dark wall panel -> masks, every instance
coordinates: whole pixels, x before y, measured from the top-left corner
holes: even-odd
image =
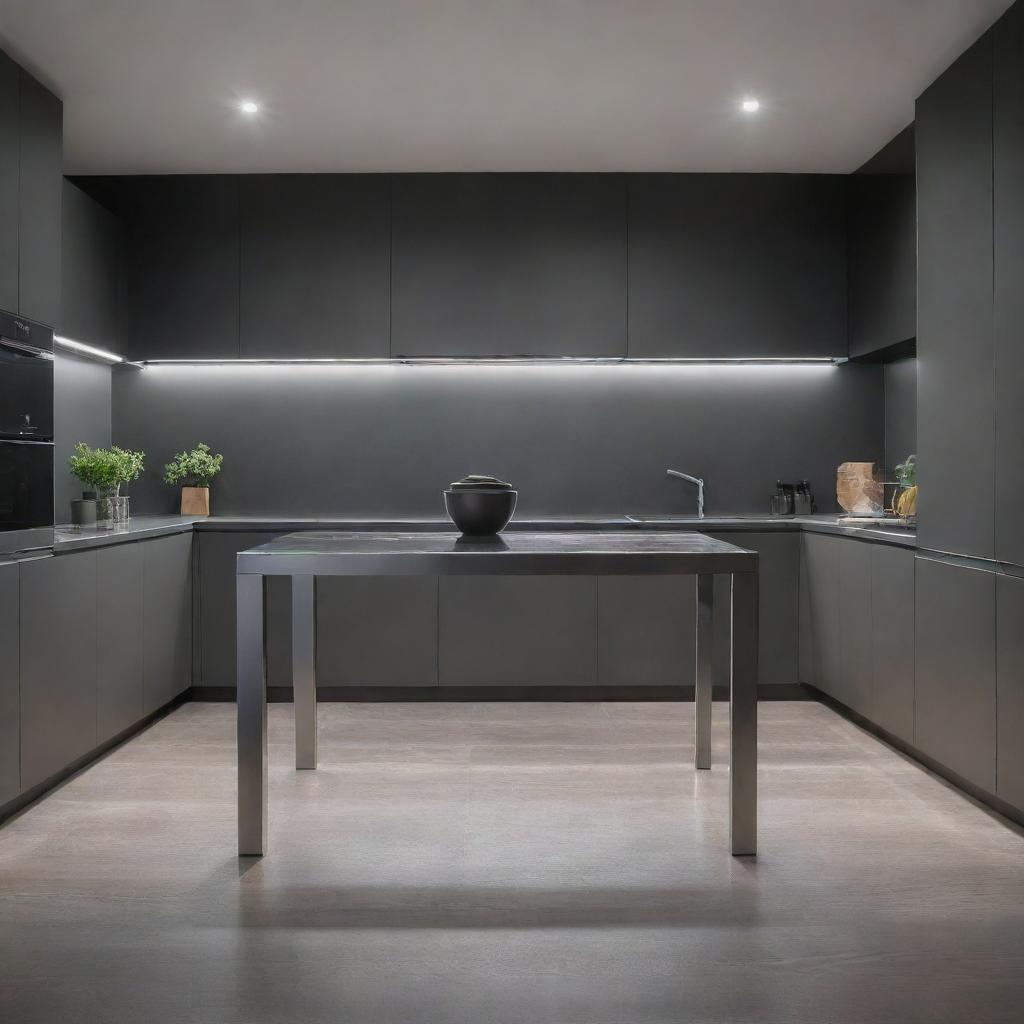
[[[242,357],[385,357],[389,354],[390,178],[385,175],[304,175],[251,175],[240,177],[240,350]]]
[[[994,274],[995,504],[995,558],[1024,566],[1024,533],[1021,529],[1021,509],[1024,505],[1024,326],[1024,288],[1021,281],[1024,264],[1024,4],[1018,3],[996,26],[995,47],[994,146]]]
[[[847,352],[846,299],[846,181],[844,176],[745,174],[672,175],[655,174],[630,176],[629,249],[629,356],[634,357],[704,356],[845,356]]]
[[[626,183],[618,175],[528,174],[447,174],[443,175],[398,175],[393,178],[392,326],[391,353],[396,356],[626,355]]]
[[[923,547],[954,553],[992,558],[994,551],[994,457],[992,144],[993,44],[991,31],[956,61],[918,100],[916,124],[918,167],[919,266],[918,273],[918,422],[921,489],[919,540]]]
[[[998,726],[997,749],[997,795],[1013,805],[1024,810],[1024,579],[1001,575],[997,580],[997,708]]]
[[[889,473],[910,454],[917,453],[917,380],[918,370],[916,357],[910,357],[885,364],[883,369],[884,389],[885,447],[885,465]],[[895,479],[891,475],[886,479]]]
[[[694,490],[664,476],[671,466],[707,478],[707,512],[764,511],[777,478],[810,480],[823,511],[834,510],[835,466],[848,459],[882,460],[882,368],[849,364],[832,366],[347,366],[151,367],[114,374],[114,441],[146,452],[151,470],[129,489],[136,511],[174,511],[177,492],[160,481],[159,468],[174,452],[201,439],[225,454],[225,468],[213,485],[212,504],[215,513],[401,515],[443,517],[442,489],[469,472],[494,473],[518,485],[520,516],[695,512]]]

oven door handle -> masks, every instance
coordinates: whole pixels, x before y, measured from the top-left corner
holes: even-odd
[[[54,441],[33,439],[9,438],[0,437],[0,444],[10,444],[34,446],[45,446],[54,447]]]

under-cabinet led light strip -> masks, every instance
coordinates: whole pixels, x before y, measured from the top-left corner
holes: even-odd
[[[724,365],[749,366],[797,366],[801,365],[834,366],[847,362],[847,357],[764,357],[672,358],[584,357],[494,357],[464,358],[395,358],[274,358],[158,359],[140,360],[139,366],[167,366],[336,365],[360,365],[383,366],[409,365],[446,366],[452,365],[473,366],[529,365],[533,366],[556,365],[679,365],[704,366]]]
[[[87,356],[114,364],[129,363],[124,357],[99,347],[91,345],[69,338],[55,334],[53,338],[55,344],[79,354]]]

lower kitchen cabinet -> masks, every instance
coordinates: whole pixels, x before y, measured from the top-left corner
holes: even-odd
[[[873,543],[870,547],[871,568],[872,668],[871,717],[876,724],[902,740],[912,744],[914,736],[915,643],[915,559],[913,550]]]
[[[996,793],[1002,799],[1016,807],[1024,809],[1024,578],[999,576],[996,587],[997,615],[997,704],[998,712]]]
[[[15,563],[0,564],[0,678],[0,805],[16,797],[20,791],[20,679],[19,632],[20,614],[19,610],[20,592],[19,566]]]
[[[101,744],[143,718],[143,650],[144,646],[143,543],[126,543],[98,549],[95,554],[97,565],[97,605],[100,610],[97,617],[97,742]]]
[[[803,563],[801,567],[800,623],[801,679],[898,737],[912,743],[914,732],[914,550],[852,538],[806,533],[803,537]]]
[[[271,540],[280,534],[271,532],[203,531],[194,536],[198,545],[199,655],[199,677],[195,682],[198,687],[236,687],[236,602],[235,569],[238,552]],[[290,579],[271,578],[267,582],[266,631],[267,683],[273,686],[291,686],[291,594]]]
[[[438,632],[439,639],[438,672],[440,685],[592,685],[597,677],[597,578],[582,576],[444,576],[439,579]]]
[[[317,582],[317,681],[319,686],[424,686],[437,684],[438,632],[438,582],[435,577],[320,577]]]
[[[992,793],[996,788],[996,660],[994,624],[996,620],[996,574],[920,557],[916,561],[916,677],[915,744],[921,751],[966,780]]]
[[[142,548],[143,618],[143,713],[149,714],[171,701],[191,685],[192,651],[191,647],[192,617],[192,533],[185,533],[150,540],[138,545]]]
[[[21,788],[23,792],[47,779],[96,746],[97,681],[97,552],[90,551],[22,562],[20,637],[21,671]]]
[[[856,540],[839,538],[839,691],[835,695],[843,704],[867,718],[872,718],[873,659],[872,644],[873,623],[872,610],[872,546]]]
[[[841,653],[841,593],[839,584],[841,567],[841,539],[819,534],[803,534],[804,577],[807,585],[806,619],[800,627],[808,632],[812,659],[810,683],[837,700],[841,699],[842,687],[840,681]]]
[[[598,579],[597,622],[598,651],[597,664],[597,682],[603,685],[693,685],[695,674],[695,634],[696,594],[695,577],[609,576]]]
[[[759,632],[758,685],[790,685],[798,681],[799,584],[801,535],[796,532],[762,533],[723,532],[708,534],[717,539],[759,552]],[[714,680],[717,685],[729,685],[730,620],[728,613],[716,616]],[[716,577],[715,590],[716,607],[728,610],[731,596],[729,576]],[[692,683],[692,662],[688,681]]]

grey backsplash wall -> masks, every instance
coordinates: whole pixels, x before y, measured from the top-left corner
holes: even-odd
[[[911,357],[884,364],[885,417],[885,465],[889,471],[917,450],[917,357]]]
[[[118,368],[113,378],[113,435],[115,443],[147,451],[148,471],[130,490],[133,511],[167,512],[176,510],[177,492],[160,482],[160,467],[176,451],[204,440],[225,454],[225,469],[214,485],[213,514],[233,514],[443,517],[441,491],[449,482],[471,472],[497,474],[520,488],[518,517],[692,512],[696,504],[692,487],[664,477],[667,466],[706,477],[708,513],[764,512],[776,479],[810,478],[822,510],[834,510],[835,467],[844,460],[881,460],[884,448],[882,367],[867,365],[820,366],[664,365],[240,365],[229,366]]]
[[[68,471],[68,460],[79,440],[94,446],[108,446],[111,442],[111,370],[109,365],[64,354],[57,354],[54,359],[55,505],[56,523],[67,523],[70,518],[70,500],[81,496],[82,486]]]

